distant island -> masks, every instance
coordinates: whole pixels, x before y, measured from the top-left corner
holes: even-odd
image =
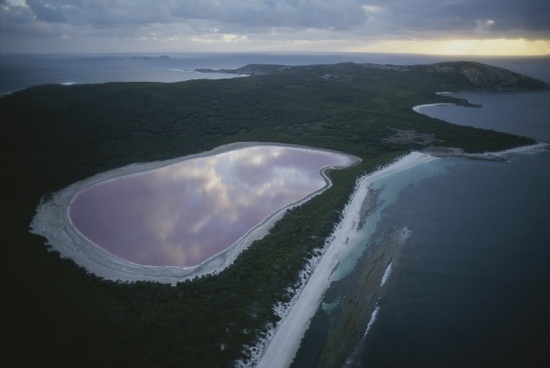
[[[131,60],[165,60],[172,59],[167,55],[161,55],[157,57],[147,56],[132,56],[128,59]]]
[[[463,76],[471,83],[475,90],[518,90],[545,89],[549,86],[544,82],[511,71],[506,69],[475,62],[443,62],[429,65],[398,65],[382,64],[362,63],[356,65],[366,68],[407,72],[441,73],[455,76],[458,74]],[[206,68],[194,70],[203,73],[219,73],[243,75],[262,75],[282,73],[291,68],[303,68],[299,66],[295,67],[282,65],[266,64],[250,64],[243,67],[232,69],[212,69]],[[327,74],[323,76],[326,79],[337,78],[337,75]]]
[[[546,83],[503,69],[473,62],[448,62],[428,65],[401,66],[349,63],[297,66],[251,64],[237,69],[197,69],[201,72],[232,73],[250,77],[215,80],[194,80],[177,83],[111,83],[87,85],[43,85],[12,93],[0,99],[0,112],[3,122],[1,165],[6,183],[4,247],[9,261],[7,273],[17,279],[11,285],[8,333],[13,341],[24,341],[27,351],[19,356],[21,365],[44,364],[62,366],[199,366],[203,367],[226,366],[251,358],[244,346],[253,346],[280,318],[273,307],[291,300],[296,286],[301,284],[300,272],[319,252],[331,234],[359,178],[413,151],[484,153],[536,143],[531,138],[451,124],[416,113],[413,106],[432,103],[469,103],[436,92],[534,90],[550,88]],[[78,181],[126,165],[172,159],[238,142],[273,142],[334,150],[361,158],[360,164],[328,174],[333,185],[320,195],[288,211],[263,238],[253,242],[225,271],[172,285],[153,282],[124,283],[100,279],[48,249],[43,238],[27,232],[38,204],[52,198],[52,194]]]

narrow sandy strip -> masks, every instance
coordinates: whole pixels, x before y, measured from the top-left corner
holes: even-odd
[[[506,150],[495,152],[487,152],[475,154],[469,153],[464,154],[464,156],[471,158],[487,159],[496,158],[494,157],[504,158],[515,155],[522,154],[538,153],[546,150],[550,149],[550,144],[543,142],[538,142],[532,145],[522,146]]]
[[[420,111],[420,110],[424,108],[430,107],[443,106],[459,106],[455,103],[433,103],[431,104],[425,104],[414,106],[412,109],[416,112],[421,114],[425,114]]]
[[[71,202],[76,194],[87,187],[123,176],[132,175],[170,165],[186,160],[218,154],[243,148],[261,145],[297,147],[304,149],[319,150],[310,147],[273,143],[241,142],[222,146],[209,151],[165,161],[148,163],[135,164],[98,174],[82,181],[75,183],[64,189],[54,194],[51,200],[41,202],[30,226],[30,232],[45,237],[52,249],[59,252],[62,257],[70,258],[88,271],[106,279],[121,281],[153,281],[173,284],[188,279],[207,274],[219,272],[231,264],[242,250],[248,247],[252,242],[265,236],[276,222],[282,218],[287,209],[301,204],[333,185],[325,174],[326,167],[320,172],[326,183],[324,187],[301,200],[276,212],[248,232],[230,247],[199,265],[185,268],[181,267],[151,266],[139,265],[114,256],[91,242],[77,231],[71,222],[68,210]],[[334,152],[343,157],[342,167],[346,167],[358,162],[359,158],[338,152]]]
[[[291,364],[298,349],[302,338],[310,323],[311,319],[315,313],[330,282],[330,277],[333,271],[340,261],[344,259],[352,248],[353,238],[358,234],[356,225],[360,220],[361,207],[366,197],[369,193],[369,187],[376,181],[396,173],[436,159],[432,156],[414,151],[393,163],[381,169],[359,179],[348,203],[342,213],[342,219],[331,236],[327,241],[325,252],[303,288],[298,291],[298,297],[293,299],[294,304],[286,308],[287,313],[275,328],[265,348],[256,355],[261,355],[257,363],[251,362],[257,367],[282,368],[287,367]]]

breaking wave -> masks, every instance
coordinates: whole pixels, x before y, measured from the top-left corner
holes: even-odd
[[[366,337],[370,329],[376,320],[378,314],[380,309],[381,308],[377,305],[371,316],[371,318],[368,324],[364,334],[364,337]]]
[[[391,274],[392,270],[392,263],[390,262],[385,271],[381,280],[380,287],[382,287],[386,282],[389,278]]]
[[[408,227],[404,226],[403,226],[401,230],[401,232],[398,237],[398,244],[401,245],[405,244],[408,240],[412,234],[412,232]]]

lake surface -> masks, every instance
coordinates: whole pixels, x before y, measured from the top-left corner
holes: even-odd
[[[222,252],[277,211],[303,199],[328,185],[325,177],[321,175],[321,169],[328,167],[339,167],[349,165],[349,158],[343,155],[325,151],[285,146],[261,145],[234,150],[209,156],[190,159],[149,171],[117,178],[85,188],[75,196],[69,208],[71,222],[79,232],[95,244],[112,254],[127,261],[143,265],[189,267],[197,265]]]

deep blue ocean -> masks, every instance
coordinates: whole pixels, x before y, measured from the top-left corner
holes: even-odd
[[[370,232],[335,273],[339,286],[320,307],[298,353],[296,366],[304,367],[315,366],[328,328],[334,319],[346,306],[335,307],[335,302],[357,287],[349,275],[364,264],[366,251],[382,239],[384,233],[396,226],[405,227],[411,236],[395,253],[378,296],[376,312],[359,327],[366,332],[360,339],[341,342],[354,348],[345,365],[349,367],[462,367],[533,366],[538,362],[550,362],[550,151],[509,156],[507,163],[454,158],[440,159],[390,177],[375,184],[382,204],[367,219],[366,231]],[[238,54],[168,54],[169,58],[160,58],[156,55],[130,55],[0,56],[0,95],[38,84],[51,83],[99,83],[111,81],[149,81],[172,82],[198,78],[219,78],[228,76],[199,74],[190,70],[197,68],[235,68],[251,63],[274,63],[292,65],[331,63],[347,61],[401,64],[431,63],[450,59],[441,57],[371,54],[294,55]],[[550,143],[550,92],[522,93],[462,93],[457,95],[484,106],[480,108],[441,106],[423,109],[422,113],[458,124],[477,126],[529,136]],[[506,68],[550,82],[550,58],[479,58],[471,59]]]

